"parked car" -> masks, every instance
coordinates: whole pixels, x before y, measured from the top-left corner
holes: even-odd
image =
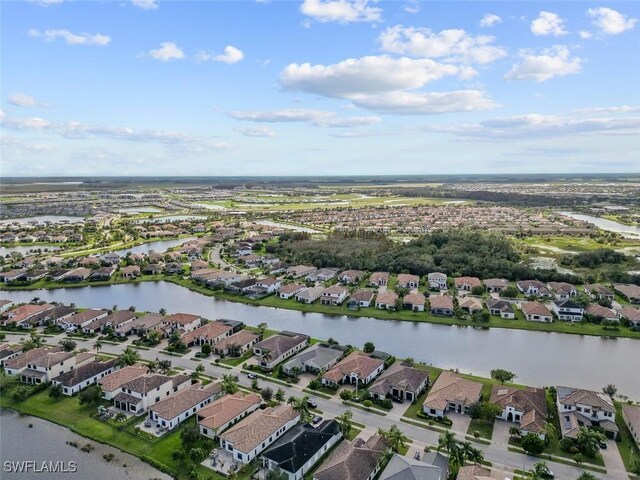
[[[317,402],[316,402],[313,400],[309,399],[307,402],[308,407],[313,408],[317,408]]]
[[[246,376],[250,379],[256,379],[258,378],[256,374],[254,373],[250,373]]]
[[[600,449],[607,449],[608,446],[606,440],[599,440],[599,445]]]
[[[318,423],[322,422],[322,417],[320,416],[314,416],[312,420],[312,424],[315,425],[320,424]]]

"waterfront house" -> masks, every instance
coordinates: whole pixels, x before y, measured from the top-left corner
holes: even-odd
[[[262,289],[264,294],[270,294],[277,291],[281,286],[282,282],[278,279],[271,277],[267,277],[269,278],[258,279],[253,290],[258,291],[258,289]]]
[[[613,292],[608,288],[600,284],[588,284],[583,287],[585,292],[594,300],[614,300],[615,296]]]
[[[199,383],[194,384],[165,398],[149,408],[149,418],[154,421],[160,426],[165,428],[171,430],[192,416],[218,398],[223,394],[220,382],[203,386]]]
[[[263,410],[257,410],[252,413],[220,435],[220,448],[224,449],[231,453],[235,461],[242,463],[249,463],[289,430],[299,421],[299,414],[289,405],[280,404],[274,407],[269,407]]]
[[[233,332],[233,327],[221,321],[212,321],[193,330],[182,335],[181,339],[187,346],[208,344],[213,345],[230,336]]]
[[[110,252],[108,253],[102,254],[100,257],[101,262],[106,265],[118,265],[120,261],[120,256],[116,253]]]
[[[63,350],[61,346],[41,346],[18,354],[9,359],[4,362],[5,371],[7,375],[12,376],[18,375],[24,371],[29,363],[36,360],[40,357],[52,353],[57,353]]]
[[[342,437],[339,424],[334,420],[326,420],[316,426],[307,423],[303,424],[298,424],[293,427],[262,453],[262,463],[268,470],[284,472],[288,480],[302,480],[305,474],[312,470],[314,466]]]
[[[254,393],[246,393],[239,391],[233,394],[223,396],[214,401],[197,412],[197,422],[201,434],[213,439],[218,439],[218,434],[259,408],[262,403],[262,398],[258,395]]]
[[[137,265],[129,265],[131,266],[126,266],[121,268],[120,272],[122,277],[127,279],[131,279],[139,277],[141,272],[140,267]]]
[[[502,318],[507,319],[515,319],[515,312],[510,302],[504,300],[489,298],[487,301],[487,305],[490,315],[496,315]]]
[[[323,374],[321,381],[323,385],[332,386],[336,386],[343,383],[366,385],[383,372],[384,368],[384,360],[370,356],[360,351],[354,351]]]
[[[552,308],[558,319],[565,321],[578,322],[582,321],[584,313],[584,310],[581,305],[577,304],[574,300],[566,299],[564,300],[557,300],[552,303]]]
[[[361,289],[352,294],[347,302],[347,306],[349,310],[356,310],[362,308],[370,307],[374,297],[374,291],[370,290]]]
[[[93,272],[89,277],[89,280],[94,281],[103,281],[108,280],[112,277],[116,270],[116,267],[110,266],[102,267],[95,270]]]
[[[262,335],[243,329],[220,340],[213,345],[213,353],[222,356],[240,356],[250,349],[262,339]]]
[[[556,386],[556,399],[561,429],[561,436],[575,439],[581,426],[600,426],[608,436],[616,438],[618,434],[618,428],[615,422],[616,410],[610,397],[603,393],[577,388],[562,386]]]
[[[627,426],[636,445],[640,447],[640,406],[636,405],[631,405],[624,403],[621,405],[622,411],[622,418]]]
[[[350,291],[346,288],[338,285],[334,285],[325,289],[321,293],[321,303],[327,305],[338,305],[342,304],[348,295]]]
[[[3,325],[11,324],[17,326],[29,326],[29,320],[43,313],[51,311],[56,306],[53,304],[44,303],[46,304],[27,304],[19,306],[11,310],[6,311],[3,315],[4,319],[2,322]]]
[[[378,377],[368,389],[370,395],[375,399],[382,400],[388,397],[410,401],[411,402],[418,398],[422,392],[427,388],[429,381],[429,372],[425,370],[415,368],[409,364],[401,362],[397,362],[392,365]]]
[[[146,374],[147,370],[147,365],[135,364],[130,366],[126,366],[109,374],[98,380],[98,384],[101,388],[103,398],[106,400],[112,400],[114,396],[120,392],[123,385],[133,380]]]
[[[113,398],[114,407],[135,414],[145,413],[149,408],[170,395],[187,388],[191,385],[190,375],[180,374],[173,377],[157,374],[147,374],[136,378],[122,385],[119,392]]]
[[[383,437],[377,434],[370,437],[367,441],[357,438],[352,441],[345,440],[337,446],[315,472],[312,476],[313,480],[373,480],[381,469],[384,463],[385,456],[389,450],[389,446]]]
[[[6,272],[0,273],[0,280],[5,283],[7,283],[19,280],[23,278],[27,272],[25,269],[15,269]]]
[[[475,287],[483,286],[480,279],[476,277],[456,277],[454,281],[456,289],[463,291],[471,291]]]
[[[81,390],[86,387],[97,383],[99,379],[103,378],[117,370],[117,360],[116,358],[103,361],[93,360],[85,364],[71,370],[56,377],[52,381],[53,385],[60,385],[62,389],[62,393],[69,396],[77,394]]]
[[[446,316],[453,316],[454,312],[454,306],[453,301],[451,297],[447,295],[434,295],[429,298],[430,304],[430,311],[433,315]]]
[[[62,351],[45,351],[40,355],[27,361],[26,368],[20,372],[20,376],[23,383],[36,384],[49,382],[54,378],[73,369],[76,365],[76,359],[74,353]]]
[[[68,332],[73,332],[77,330],[81,330],[86,333],[94,333],[94,331],[84,331],[94,321],[107,317],[109,312],[106,310],[87,309],[76,313],[74,315],[58,320],[57,324]]]
[[[531,301],[522,303],[520,308],[525,316],[526,320],[532,321],[547,322],[553,322],[552,312],[543,304],[537,301]]]
[[[483,310],[482,302],[481,298],[477,297],[466,296],[459,299],[459,306],[461,310],[464,310],[471,314]]]
[[[396,286],[399,288],[407,288],[411,289],[416,288],[419,286],[420,279],[418,275],[406,274],[400,273],[402,274],[398,274],[397,279]]]
[[[109,314],[105,316],[98,316],[86,326],[82,327],[82,331],[87,334],[93,334],[110,328],[114,330],[123,328],[122,326],[132,322],[138,318],[138,314],[129,310],[122,310],[118,311],[113,311]]]
[[[202,323],[202,317],[198,315],[189,314],[183,313],[175,313],[164,318],[164,324],[169,327],[173,331],[190,332],[198,328]]]
[[[505,279],[497,278],[493,278],[489,279],[482,280],[488,292],[493,293],[500,293],[509,286],[509,282]]]
[[[623,297],[632,303],[640,303],[640,286],[633,284],[614,284],[614,289]]]
[[[260,366],[267,370],[271,370],[282,361],[292,356],[307,347],[309,344],[310,337],[299,333],[284,331],[281,332],[260,342],[256,343],[253,347],[254,355],[258,357]]]
[[[585,315],[595,320],[601,321],[605,320],[613,322],[618,322],[619,320],[618,314],[613,310],[609,308],[602,306],[598,304],[589,304],[584,311]]]
[[[288,299],[295,296],[299,293],[303,291],[308,288],[304,284],[294,283],[289,284],[285,284],[278,288],[277,292],[279,297],[283,299]]]
[[[288,375],[292,375],[297,371],[301,373],[308,372],[315,374],[323,373],[337,363],[344,353],[344,348],[337,346],[326,346],[322,344],[318,344],[299,354],[282,366],[282,371]]]
[[[544,389],[528,387],[524,389],[519,389],[502,385],[493,385],[489,402],[501,408],[501,413],[496,417],[505,421],[518,424],[523,436],[529,433],[535,434],[543,438],[545,435],[544,430],[548,415],[547,411],[546,394]]]
[[[74,282],[74,283],[86,281],[92,274],[93,270],[84,267],[80,267],[72,270],[66,273],[62,278],[63,281],[68,282]]]
[[[622,306],[621,308],[617,308],[616,310],[619,316],[619,317],[627,319],[632,327],[636,329],[640,329],[640,309],[628,306]]]
[[[316,301],[321,295],[325,289],[320,286],[318,287],[314,287],[308,288],[299,292],[295,296],[296,301],[303,303],[310,304]]]
[[[423,312],[425,309],[426,297],[421,293],[410,293],[405,295],[402,300],[403,308],[416,312]]]
[[[375,302],[375,308],[379,309],[390,310],[394,310],[396,307],[396,303],[399,297],[396,293],[391,291],[387,291],[378,295]]]
[[[470,406],[480,400],[481,396],[482,383],[465,379],[449,371],[443,371],[438,377],[431,388],[422,406],[422,410],[426,415],[437,418],[443,418],[445,414],[448,410],[463,414],[469,411]]]
[[[445,290],[448,288],[447,283],[448,279],[447,275],[441,272],[432,272],[427,275],[430,290],[431,289]]]

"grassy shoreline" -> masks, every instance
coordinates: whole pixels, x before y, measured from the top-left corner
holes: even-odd
[[[601,325],[585,323],[574,323],[559,321],[551,323],[532,322],[522,319],[510,320],[492,316],[488,323],[477,323],[452,317],[434,316],[427,312],[395,311],[382,310],[371,307],[358,310],[348,310],[345,303],[341,306],[322,305],[318,303],[304,304],[291,299],[281,299],[276,294],[259,299],[253,299],[207,288],[192,281],[178,276],[155,275],[153,276],[144,276],[134,279],[112,278],[107,281],[83,282],[67,284],[41,280],[29,286],[1,286],[0,290],[8,291],[17,290],[31,290],[69,288],[81,288],[89,286],[106,286],[132,283],[166,281],[188,289],[194,292],[207,296],[244,304],[300,311],[304,313],[315,313],[338,316],[365,317],[375,318],[381,320],[419,322],[453,326],[476,328],[503,328],[544,332],[549,332],[606,337],[640,339],[640,331],[632,331],[625,327],[615,330],[604,331]]]

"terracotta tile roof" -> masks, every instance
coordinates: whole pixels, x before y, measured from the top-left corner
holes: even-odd
[[[552,315],[548,308],[540,302],[536,301],[529,302],[524,302],[521,306],[522,312],[526,315],[535,315],[546,316],[551,317]]]
[[[470,285],[472,287],[476,286],[480,286],[483,284],[482,283],[479,278],[475,277],[459,277],[455,278],[455,285],[458,287],[463,285],[466,284]]]
[[[215,430],[239,416],[253,406],[262,404],[262,400],[260,396],[254,393],[246,394],[240,391],[232,395],[226,395],[208,405],[198,412],[198,423],[204,427]]]
[[[425,370],[420,370],[401,362],[396,362],[380,375],[369,388],[370,393],[377,393],[385,396],[390,393],[393,387],[397,387],[408,390],[415,393],[424,383],[429,378],[429,372]]]
[[[282,286],[278,289],[278,293],[291,294],[292,294],[302,289],[306,288],[305,285],[296,283],[291,283],[293,284],[287,284]]]
[[[410,283],[415,283],[415,284],[419,283],[420,279],[420,277],[416,275],[408,274],[398,274],[397,281],[397,285],[402,286],[404,286]]]
[[[370,357],[363,352],[355,351],[334,366],[323,375],[323,378],[337,383],[342,380],[343,377],[351,373],[356,373],[359,378],[364,379],[370,375],[384,363],[384,361],[380,359]]]
[[[398,296],[395,292],[386,292],[378,295],[376,300],[376,304],[393,305],[397,302]]]
[[[453,310],[454,307],[452,298],[446,295],[438,295],[430,297],[430,306],[432,310],[437,308],[442,309],[449,309]]]
[[[498,385],[493,385],[490,398],[490,402],[498,406],[504,410],[508,407],[512,407],[516,410],[524,414],[520,423],[521,428],[528,431],[539,432],[543,430],[547,415],[546,393],[544,389],[534,388],[519,389]]]
[[[172,419],[186,411],[198,406],[202,402],[211,397],[221,392],[221,382],[216,383],[211,383],[204,387],[198,384],[195,384],[186,389],[175,393],[157,403],[149,409],[156,413],[162,418],[168,420]]]
[[[243,346],[248,344],[252,342],[259,337],[259,335],[248,330],[243,329],[230,336],[225,338],[218,342],[214,346],[215,348],[221,350],[225,350],[231,346]]]
[[[207,340],[212,340],[232,330],[232,327],[218,321],[214,321],[200,327],[192,331],[182,335],[182,341],[187,344],[189,344],[198,338],[203,337]]]
[[[455,401],[465,405],[469,405],[479,400],[482,387],[481,383],[461,378],[453,373],[448,371],[443,371],[439,376],[431,388],[423,404],[426,408],[431,408],[442,411],[447,407],[449,401]]]
[[[140,364],[134,364],[136,365],[127,366],[99,380],[98,383],[104,391],[111,392],[117,390],[123,385],[147,373],[147,367]]]
[[[270,436],[289,422],[299,417],[298,413],[294,411],[292,407],[288,405],[279,405],[274,407],[270,407],[263,410],[257,410],[229,429],[224,433],[220,437],[227,442],[232,444],[235,449],[245,453],[249,453],[256,447]]]
[[[426,301],[426,300],[425,296],[421,293],[411,293],[404,296],[402,302],[403,300],[403,304],[418,305],[424,305]]]
[[[22,353],[10,359],[5,362],[5,368],[10,369],[20,369],[42,356],[48,353],[53,353],[62,351],[62,347],[58,346],[42,346]]]
[[[491,479],[491,471],[488,469],[479,465],[469,465],[460,468],[457,476],[457,480],[480,480]]]
[[[172,323],[177,323],[181,325],[186,325],[202,317],[196,315],[181,313],[176,313],[169,316],[165,319],[167,323],[171,324]]]
[[[374,435],[365,442],[361,439],[357,437],[353,442],[344,441],[335,449],[316,471],[313,477],[318,480],[364,480],[368,479],[380,460],[388,450],[388,446],[383,438],[378,435]]]

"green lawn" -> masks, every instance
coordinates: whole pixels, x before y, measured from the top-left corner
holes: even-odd
[[[479,432],[481,438],[491,440],[492,438],[494,423],[493,421],[489,421],[478,419],[472,419],[467,430],[467,434],[473,437],[475,431]]]
[[[631,472],[631,468],[635,461],[640,462],[640,450],[634,440],[626,424],[622,418],[621,404],[616,401],[616,423],[619,429],[621,441],[616,443],[625,467],[627,471]]]

